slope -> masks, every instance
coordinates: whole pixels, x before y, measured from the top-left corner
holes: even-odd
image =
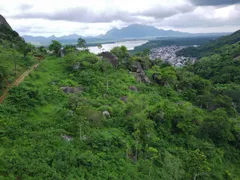
[[[119,57],[119,68],[114,68],[107,62],[90,53],[82,51],[77,53],[69,54],[63,59],[50,56],[28,77],[24,83],[10,91],[10,95],[0,107],[0,131],[1,135],[0,162],[0,178],[25,179],[142,179],[217,179],[221,180],[230,179],[239,179],[240,175],[238,169],[240,161],[240,145],[238,141],[240,131],[238,127],[239,121],[231,100],[224,101],[228,97],[212,91],[215,90],[211,82],[182,69],[176,69],[158,61],[154,67],[146,56],[131,56],[123,51]],[[138,71],[135,64],[144,69],[149,78],[154,75],[151,84],[139,83],[134,76]],[[60,87],[80,87],[83,91],[76,93],[64,93]],[[80,64],[80,69],[76,70],[72,68],[75,63]]]
[[[240,41],[240,30],[239,30],[234,33],[230,35],[219,38],[203,45],[196,48],[194,47],[190,47],[182,50],[178,52],[179,57],[180,56],[183,56],[190,57],[188,56],[200,58],[206,56],[216,53],[218,53],[220,50],[221,52],[220,48],[225,45],[229,45],[234,44]]]
[[[24,40],[19,35],[16,31],[12,30],[12,29],[4,17],[0,15],[0,95],[5,88],[9,85],[7,84],[12,84],[15,79],[16,78],[29,67],[35,63],[35,61],[32,57],[27,55],[33,50],[34,50],[34,47],[28,44],[26,44]]]

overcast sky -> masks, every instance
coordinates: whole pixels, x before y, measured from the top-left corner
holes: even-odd
[[[120,28],[135,23],[152,25],[158,28],[178,30],[180,31],[197,33],[210,32],[232,32],[240,29],[240,0],[64,0],[33,0],[29,1],[23,0],[0,0],[0,12],[7,20],[14,30],[18,32],[22,35],[36,35],[49,36],[54,34],[56,36],[66,35],[75,33],[80,35],[91,36],[102,34],[114,27]]]

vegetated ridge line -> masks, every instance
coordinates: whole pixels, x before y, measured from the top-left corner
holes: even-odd
[[[23,80],[24,82],[25,77],[36,68],[38,67],[39,63],[36,64],[31,67],[31,68],[26,71],[13,82],[8,88],[4,90],[2,96],[0,98],[0,103],[3,103],[4,99],[7,97],[8,93],[9,90],[15,86],[18,86]]]

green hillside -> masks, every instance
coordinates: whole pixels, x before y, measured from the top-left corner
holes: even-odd
[[[240,180],[240,146],[240,51],[239,32],[232,35],[199,47],[201,54],[196,57],[204,56],[195,63],[179,68],[173,67],[159,59],[153,61],[149,60],[148,51],[140,52],[135,55],[130,54],[125,46],[116,47],[109,52],[104,52],[97,56],[86,49],[79,51],[72,45],[65,46],[61,52],[62,44],[54,40],[48,49],[54,53],[47,53],[45,47],[35,48],[25,42],[10,28],[5,27],[0,24],[1,43],[0,48],[0,76],[1,90],[5,89],[16,77],[35,63],[34,55],[39,54],[45,58],[20,85],[9,90],[8,96],[0,106],[0,179],[6,180],[45,179],[67,180],[78,179],[91,179],[95,180],[110,179],[139,180],[143,179],[156,180]],[[86,41],[80,38],[77,46],[85,47]],[[192,41],[182,42],[178,43],[192,43]]]
[[[233,100],[235,108],[240,112],[240,40],[236,43],[231,45],[225,45],[221,47],[219,47],[217,51],[218,53],[214,52],[209,56],[204,57],[199,60],[194,64],[191,65],[187,67],[185,67],[185,69],[194,73],[202,77],[209,80],[219,89],[215,92],[225,95],[227,94]]]
[[[240,41],[240,30],[239,30],[234,33],[230,35],[219,38],[196,48],[194,47],[190,47],[182,50],[178,52],[179,57],[180,56],[191,57],[195,57],[200,58],[205,56],[209,56],[209,55],[221,52],[221,47],[225,45],[231,45],[236,43]]]
[[[35,62],[34,57],[33,59],[30,55],[29,57],[28,54],[34,51],[34,47],[29,44],[26,44],[25,42],[19,35],[16,31],[12,30],[10,26],[5,24],[0,24],[0,95],[5,88],[15,80],[18,76]]]
[[[231,96],[223,91],[236,82],[231,80],[225,83],[216,85],[212,80],[205,79],[192,72],[191,65],[185,69],[177,69],[159,61],[151,63],[148,57],[141,53],[136,56],[128,55],[126,48],[122,47],[111,51],[119,57],[119,67],[114,67],[106,61],[86,51],[73,52],[69,53],[63,58],[48,56],[44,61],[26,80],[21,86],[12,89],[4,104],[0,104],[0,145],[0,179],[120,179],[163,179],[175,179],[182,180],[191,179],[214,180],[239,179],[240,147],[239,137],[240,133],[239,123],[240,125],[239,113]],[[64,93],[72,90],[76,93]],[[234,87],[239,87],[237,80]],[[137,82],[141,76],[142,82]],[[148,83],[147,76],[152,82]]]
[[[198,45],[202,45],[217,38],[219,36],[209,36],[205,37],[203,36],[201,37],[173,37],[175,38],[170,37],[164,38],[160,38],[155,40],[151,40],[144,44],[140,46],[135,47],[131,52],[134,53],[140,52],[146,50],[144,49],[149,49],[161,47],[177,45],[175,46],[189,46]]]

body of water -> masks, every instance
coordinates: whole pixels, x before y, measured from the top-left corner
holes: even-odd
[[[126,46],[128,50],[132,50],[135,48],[133,47],[139,46],[148,42],[147,40],[138,40],[136,41],[123,41],[114,43],[104,44],[102,46],[102,51],[96,46],[88,47],[89,51],[95,54],[97,54],[103,51],[109,51],[113,48],[119,46]]]

